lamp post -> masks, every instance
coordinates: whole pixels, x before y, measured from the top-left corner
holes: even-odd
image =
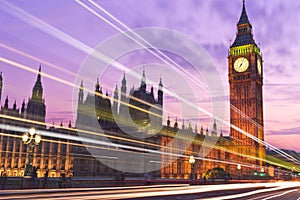
[[[264,168],[262,166],[260,176],[263,177],[265,177],[266,176]]]
[[[238,174],[238,178],[240,181],[241,177],[241,165],[239,164],[237,166]]]
[[[39,144],[41,140],[41,136],[38,134],[34,128],[30,128],[29,131],[23,134],[22,139],[24,143],[24,144],[28,145],[28,164],[27,162],[25,171],[24,176],[32,176],[33,168],[32,164],[33,158],[33,153],[34,147],[38,145]]]
[[[189,163],[191,164],[191,172],[190,179],[193,180],[194,174],[194,167],[195,159],[193,155],[191,155],[189,159]]]

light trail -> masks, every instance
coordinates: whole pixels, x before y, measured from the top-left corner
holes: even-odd
[[[157,147],[162,148],[160,147],[162,146],[151,143],[135,140],[125,138],[109,135],[107,135],[90,131],[77,129],[69,128],[62,127],[62,129],[76,132],[78,131],[98,136],[107,137],[109,138],[132,142],[150,146]],[[272,164],[285,168],[292,169],[292,167],[282,165],[282,164],[272,162],[268,160],[262,159],[256,157],[245,155],[229,150],[228,149],[216,146],[208,146],[211,144],[204,144],[200,142],[198,142],[198,144],[203,146],[217,149],[237,155],[257,160],[261,160],[270,164]],[[20,121],[22,122],[35,123],[39,125],[46,125],[50,126],[52,124],[49,124],[32,120],[10,116],[8,116],[0,114],[0,117],[8,119]],[[28,131],[28,128],[24,128],[15,126],[5,125],[0,125],[3,129],[16,131],[20,132],[24,132]],[[167,146],[169,147],[164,146],[163,148],[167,148],[169,150],[175,151],[177,155],[170,155],[173,156],[179,157],[178,154],[180,155],[186,151],[181,149],[171,147]],[[197,159],[211,161],[217,162],[217,161],[217,160],[207,158],[199,157],[194,157]],[[244,163],[235,163],[235,165],[241,164],[241,166],[245,167],[249,167],[253,168],[253,165],[249,165]],[[57,138],[61,139],[65,139],[67,138],[63,138],[56,136]],[[296,168],[294,169],[295,171],[300,170],[300,169]],[[218,161],[221,162],[225,163],[225,161],[219,160]],[[143,148],[138,150],[143,151]],[[187,139],[185,138],[180,138],[183,139]],[[198,153],[196,152],[191,152],[194,153]],[[231,163],[226,163],[229,164],[233,164]],[[74,140],[77,141],[79,140]]]
[[[107,135],[100,133],[93,132],[89,131],[76,129],[70,128],[66,128],[62,127],[63,129],[77,132],[78,131],[83,132],[89,134],[116,139],[127,141],[135,143],[157,147],[161,148],[161,145],[158,145],[151,143],[135,140],[119,137],[115,136]],[[51,125],[49,124],[26,119],[9,116],[4,115],[0,114],[0,117],[9,119],[21,121],[23,122],[36,123],[39,125]],[[21,132],[27,132],[28,130],[28,128],[24,128],[15,126],[0,125],[0,127],[2,126],[3,129]],[[186,151],[181,149],[171,147],[167,146],[169,147],[164,146],[163,148],[168,148],[166,149],[170,150],[180,153],[180,155]],[[63,139],[67,139],[65,138],[58,137],[56,138]],[[242,167],[243,166],[247,167],[247,165],[242,164]],[[212,159],[208,159],[208,161],[213,161]],[[227,151],[227,149],[223,149],[221,150]],[[210,147],[212,148],[216,148],[217,150],[217,147]],[[243,156],[245,155],[239,154],[237,154]],[[235,163],[237,164],[241,164],[242,163]],[[203,157],[199,157],[197,158],[201,158]],[[200,141],[199,144],[201,144]],[[77,141],[79,140],[74,140]],[[235,152],[230,152],[233,153]]]
[[[124,27],[132,34],[148,45],[149,45],[149,47],[144,45],[144,44],[139,41],[112,23],[104,17],[100,15],[88,6],[80,1],[81,0],[75,0],[77,3],[101,19],[114,28],[119,31],[138,44],[157,58],[164,62],[166,64],[172,67],[178,72],[182,74],[183,71],[183,73],[184,77],[195,82],[199,84],[204,89],[208,89],[205,84],[202,83],[186,70],[180,66],[166,55],[146,40],[139,35],[133,31],[123,23],[108,12],[100,6],[93,1],[89,0],[95,7],[99,9],[112,18]],[[156,49],[154,50],[160,54],[158,55],[154,52],[155,51],[150,50],[152,49]],[[164,57],[162,59],[159,55],[161,55]],[[175,65],[172,65],[168,62],[170,62]],[[164,58],[165,58],[169,61],[166,61]],[[152,84],[152,83],[153,82],[149,83]]]
[[[161,60],[168,65],[169,65],[171,64],[170,63],[166,61],[159,56],[154,52],[151,50],[152,49],[155,49],[160,55],[164,55],[162,56],[168,59],[167,60],[172,62],[175,66],[171,65],[171,66],[177,70],[177,66],[180,69],[178,73],[184,72],[185,77],[193,81],[199,86],[203,86],[204,89],[208,89],[204,86],[206,85],[201,85],[201,82],[194,78],[194,76],[184,69],[162,52],[139,35],[137,34],[133,31],[127,26],[107,11],[92,0],[89,0],[95,7],[99,9],[129,31],[131,33],[140,39],[152,48],[150,49],[149,48],[134,38],[112,23],[104,17],[97,13],[92,9],[90,7],[83,3],[79,0],[75,0],[76,2],[89,11],[119,31],[124,34],[142,47]],[[255,137],[249,137],[253,135],[251,134],[250,134],[245,131],[241,132],[238,127],[235,126],[227,122],[225,124],[230,127],[240,132],[261,144],[272,149],[283,156],[292,161],[298,163],[298,160],[283,151],[272,145],[254,136]],[[231,104],[230,103],[230,107],[243,116],[257,127],[262,130],[262,126],[253,120],[247,115],[241,111]],[[226,121],[216,116],[212,116],[211,112],[208,115],[207,111],[202,108],[200,110],[209,116],[214,118],[224,123]],[[215,92],[213,91],[209,90],[211,91],[209,92]],[[198,111],[200,107],[198,106]]]
[[[252,195],[262,194],[265,192],[274,192],[282,190],[294,191],[287,189],[291,188],[300,187],[299,183],[287,182],[277,183],[255,183],[233,184],[208,185],[194,186],[189,186],[186,184],[178,185],[180,184],[170,185],[144,186],[114,187],[110,188],[84,188],[52,189],[44,189],[34,190],[30,189],[14,191],[10,190],[4,191],[1,193],[4,194],[0,199],[17,199],[21,198],[30,199],[52,199],[54,198],[62,200],[77,199],[116,199],[147,198],[159,198],[164,199],[164,197],[170,197],[170,195],[178,195],[178,197],[188,198],[192,196],[193,200],[199,196],[204,197],[200,199],[210,200],[229,199],[230,196],[234,197],[235,195],[225,195],[221,196],[223,192],[229,192],[233,190],[237,191],[236,193],[245,189],[249,189],[253,191],[251,192],[242,193],[235,196],[248,197]],[[221,195],[218,197],[204,198],[208,194]],[[288,192],[284,194],[290,193]]]
[[[298,189],[294,189],[292,190],[286,191],[282,193],[276,195],[270,196],[266,198],[265,198],[261,200],[266,200],[274,198],[279,197],[292,192],[298,191]]]
[[[79,142],[85,141],[84,142],[92,143],[104,146],[110,146],[115,147],[117,148],[112,148],[95,146],[89,145],[91,148],[96,148],[109,150],[120,151],[119,148],[123,148],[125,149],[142,151],[141,154],[146,154],[145,152],[171,156],[178,157],[189,158],[189,155],[182,155],[182,152],[179,154],[175,152],[174,153],[170,153],[154,150],[150,150],[138,147],[133,147],[126,145],[113,144],[105,142],[99,141],[91,140],[87,138],[80,138],[76,136],[66,135],[54,132],[48,131],[41,131],[37,130],[41,135],[51,137],[55,137],[61,139],[71,140]],[[196,160],[201,160],[215,162],[219,163],[236,165],[241,164],[241,166],[251,168],[255,168],[258,166],[252,165],[248,165],[250,164],[232,162],[210,158],[206,158],[194,156]],[[21,132],[25,132],[29,129],[25,128],[16,127],[14,126],[0,125],[0,128],[8,130],[11,130]],[[52,140],[42,139],[46,141],[50,141],[54,142],[56,140]],[[298,168],[294,168],[295,171],[299,170]],[[180,149],[174,149],[176,150],[183,151]],[[14,136],[11,134],[6,134],[12,136]],[[148,143],[145,144],[149,144],[153,145],[154,144]],[[282,167],[287,167],[285,166],[279,165]],[[265,162],[270,162],[266,160],[265,160]],[[129,152],[127,151],[123,150],[125,151],[123,152]],[[65,143],[68,144],[72,144],[70,143]],[[78,146],[80,145],[74,144]],[[273,163],[271,164],[275,164],[277,163]],[[59,142],[63,143],[62,141]],[[162,146],[157,145],[160,147]],[[255,157],[252,158],[255,159]],[[17,136],[20,137],[22,136]],[[123,139],[125,138],[120,138]]]
[[[3,2],[10,11],[9,13],[15,16],[25,22],[33,26],[38,28],[48,34],[88,54],[90,54],[93,50],[96,55],[96,58],[100,59],[107,63],[111,63],[112,59],[98,52],[96,52],[91,48],[83,43],[70,36],[59,30],[53,27],[39,19],[27,13],[21,9],[5,1]],[[208,115],[208,116],[213,117],[217,120],[222,122],[228,126],[238,131],[254,140],[263,145],[267,147],[268,146],[279,152],[282,156],[287,157],[286,153],[280,150],[274,146],[267,143],[255,137],[251,137],[252,135],[241,129],[218,117],[207,111],[199,106],[195,106],[185,99],[179,98],[181,100],[191,106]],[[130,71],[127,67],[119,63],[113,62],[113,66],[120,70]],[[166,90],[167,94],[170,91]],[[294,157],[293,160],[297,160]],[[134,75],[137,76],[137,74]]]
[[[77,74],[60,66],[54,64],[42,59],[36,57],[28,54],[17,49],[11,47],[0,42],[0,47],[4,48],[15,53],[28,58],[32,60],[36,61],[40,63],[46,64],[46,65],[51,67],[57,70],[65,73],[75,77],[77,76]],[[36,73],[36,72],[37,71],[33,72]]]
[[[31,72],[36,73],[36,70],[24,65],[5,58],[4,57],[0,57],[0,61],[4,62],[8,64]],[[127,102],[119,101],[118,99],[114,99],[110,97],[108,98],[111,99],[115,102],[119,102],[122,104],[132,108],[149,114],[157,117],[161,118],[161,116],[155,113],[145,109],[139,107],[128,103]],[[41,71],[41,75],[48,78],[64,84],[73,87],[78,88],[80,89],[81,87],[72,83],[59,78],[49,74],[42,72]],[[134,97],[130,97],[133,99],[147,105],[147,104],[153,106],[151,107],[156,107],[156,108],[161,110],[161,108],[152,105],[147,102],[144,101]],[[85,89],[84,90],[94,94],[101,97],[104,96],[101,93],[93,91],[94,90]]]
[[[224,184],[218,185],[198,186],[194,186],[175,188],[169,188],[165,190],[161,190],[161,188],[154,189],[151,191],[144,191],[126,190],[120,193],[117,192],[116,194],[112,193],[108,194],[101,193],[97,194],[89,195],[89,192],[85,193],[84,199],[123,199],[148,197],[159,197],[163,198],[164,196],[177,195],[187,195],[196,194],[194,195],[200,194],[218,192],[234,190],[250,189],[254,190],[253,192],[238,194],[235,196],[246,197],[252,194],[259,194],[265,192],[271,192],[295,187],[299,187],[299,184],[291,184],[287,183],[272,183],[240,184]],[[220,197],[208,198],[200,198],[203,200],[210,200],[215,199],[213,200],[226,199],[234,199],[232,198],[227,198],[230,196],[218,196]],[[264,187],[267,189],[261,189],[255,190],[257,188],[261,188]],[[61,199],[66,199],[66,197],[64,198],[62,197]]]
[[[32,26],[37,28],[50,35],[55,38],[56,38],[69,45],[89,55],[93,55],[98,59],[108,64],[111,64],[118,69],[122,71],[130,71],[130,69],[124,65],[120,63],[116,62],[112,59],[88,46],[87,45],[72,37],[59,30],[39,19],[33,16],[19,8],[3,0],[3,4],[6,5],[11,14]],[[74,87],[79,88],[81,87],[74,84],[47,74],[45,73],[41,73],[46,77],[57,81],[68,85]],[[32,72],[35,73],[37,72],[28,67],[18,66],[19,67]],[[140,74],[134,72],[130,74],[139,80]],[[10,60],[3,58],[2,62],[8,61],[8,63],[12,65],[16,62],[9,61]],[[137,101],[141,101],[145,104],[150,104],[147,102],[145,102],[139,99],[134,99]],[[130,106],[130,105],[125,102],[120,102],[125,105]],[[133,108],[138,109],[142,109],[137,107],[132,106]],[[15,66],[20,65],[17,62]],[[154,82],[150,80],[151,83],[155,83]],[[94,93],[94,91],[91,92]],[[86,90],[89,91],[91,90]]]
[[[276,183],[271,184],[269,183],[264,183],[262,184],[267,185],[271,188],[257,190],[249,192],[238,194],[223,196],[216,197],[210,198],[205,198],[202,200],[219,200],[220,198],[225,200],[228,199],[234,199],[241,198],[254,195],[257,194],[268,192],[278,191],[279,190],[291,188],[296,187],[300,187],[300,186],[299,182],[278,182]],[[294,190],[289,190],[289,192],[293,192],[298,189],[292,189]],[[234,189],[234,188],[235,187],[231,188]]]

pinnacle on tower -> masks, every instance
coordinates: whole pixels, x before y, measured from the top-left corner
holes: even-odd
[[[170,119],[168,115],[167,126],[170,127]]]
[[[42,102],[43,93],[43,89],[41,81],[41,64],[39,67],[37,78],[34,86],[32,92],[32,99],[38,101]]]
[[[13,110],[17,110],[16,100],[15,99],[13,106]]]
[[[6,96],[4,107],[6,109],[8,109],[8,105],[9,99],[8,101],[8,96]]]
[[[159,86],[159,90],[162,90],[163,86],[162,82],[162,78],[160,78]]]
[[[177,129],[178,129],[178,125],[177,116],[174,124],[174,128]]]
[[[95,91],[98,92],[100,91],[100,86],[99,79],[98,77],[96,83],[95,87]]]
[[[39,66],[38,76],[37,77],[37,81],[35,82],[41,83],[41,63]]]
[[[80,90],[81,88],[82,90],[84,86],[83,85],[83,80],[81,80]]]
[[[241,15],[237,25],[247,24],[251,25],[246,12],[245,4],[245,0],[243,0],[243,6]]]
[[[23,100],[21,110],[21,114],[24,114],[25,110],[25,100]]]
[[[204,133],[204,131],[203,126],[201,126],[200,133],[202,136]]]
[[[126,80],[125,73],[124,71],[122,82],[122,86],[123,84],[126,85]]]
[[[78,103],[83,103],[83,98],[84,94],[83,91],[84,87],[83,84],[83,80],[81,80],[81,84],[79,89],[78,98]]]
[[[114,92],[114,96],[113,99],[114,97],[114,101],[115,103],[118,99],[118,85],[116,84]]]
[[[214,118],[213,130],[216,131],[217,130],[217,126],[216,121]]]
[[[146,83],[145,70],[143,70],[143,74],[141,80],[141,85],[140,86],[141,90],[145,92],[146,90]]]

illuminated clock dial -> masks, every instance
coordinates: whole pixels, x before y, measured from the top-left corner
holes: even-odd
[[[247,58],[242,57],[238,58],[236,61],[235,59],[234,66],[235,71],[239,72],[243,72],[247,70],[249,66],[249,62]]]
[[[262,68],[260,59],[257,60],[257,65],[258,73],[261,74]]]

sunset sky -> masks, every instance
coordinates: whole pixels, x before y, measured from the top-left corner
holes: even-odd
[[[89,54],[50,34],[49,28],[43,30],[37,24],[45,23],[68,35],[93,49],[102,42],[119,32],[106,22],[89,11],[75,1],[67,0],[63,1],[57,0],[48,1],[32,0],[11,0],[1,2],[0,7],[0,57],[13,61],[37,70],[40,63],[42,64],[42,71],[70,83],[74,83],[80,67]],[[246,0],[247,13],[253,28],[255,41],[260,47],[263,54],[264,64],[264,102],[265,136],[266,141],[278,147],[292,149],[300,151],[299,143],[300,137],[300,106],[299,102],[300,94],[300,70],[298,66],[300,62],[300,13],[299,15],[300,1],[264,0]],[[236,32],[236,26],[242,10],[242,0],[233,0],[229,1],[219,0],[174,0],[170,1],[162,0],[150,0],[146,1],[134,0],[95,0],[96,3],[132,29],[148,27],[159,27],[179,31],[194,40],[206,50],[214,62],[223,82],[227,99],[229,90],[228,79],[227,54],[230,41],[234,40]],[[47,122],[51,123],[53,121],[57,124],[63,121],[65,126],[70,119],[74,122],[72,108],[73,87],[43,76],[44,96],[47,108]],[[36,74],[3,62],[1,62],[0,69],[3,73],[3,87],[1,105],[3,105],[5,98],[8,94],[10,107],[16,99],[18,105],[29,98],[36,78]],[[106,84],[113,89],[122,73],[107,78]],[[21,14],[26,13],[39,21],[31,22]],[[32,58],[22,55],[16,51],[25,53],[32,56]],[[154,80],[159,82],[159,73],[152,77],[158,77]],[[98,10],[99,15],[109,17],[99,10]],[[88,1],[81,1],[88,5],[92,4]],[[208,126],[204,122],[203,127]],[[134,65],[143,64],[138,62]]]

